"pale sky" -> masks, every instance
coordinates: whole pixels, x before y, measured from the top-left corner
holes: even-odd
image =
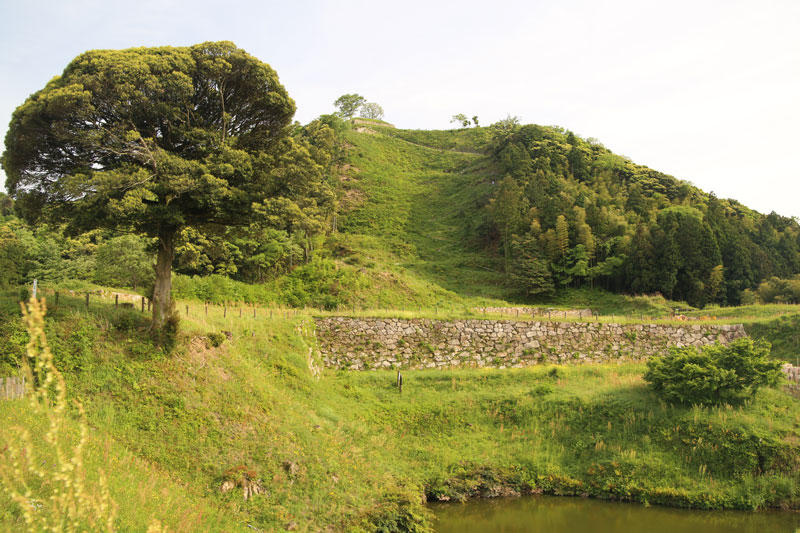
[[[332,103],[340,94],[356,92],[383,106],[386,119],[399,127],[447,129],[452,114],[477,115],[485,125],[511,114],[528,123],[563,126],[584,137],[595,137],[610,149],[640,163],[689,181],[724,198],[732,197],[760,211],[800,217],[800,0],[776,1],[526,1],[522,2],[454,1],[279,1],[70,1],[0,0],[0,132],[4,136],[13,109],[62,70],[73,57],[88,49],[162,45],[187,45],[209,40],[230,40],[272,66],[298,105],[297,120],[304,122],[334,110]]]

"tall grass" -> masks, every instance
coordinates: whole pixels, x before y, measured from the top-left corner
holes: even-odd
[[[23,318],[29,337],[22,368],[30,387],[27,393],[29,410],[36,416],[44,417],[47,421],[47,429],[40,444],[36,443],[27,428],[16,427],[18,438],[6,441],[6,451],[0,461],[0,473],[6,493],[16,505],[29,531],[113,531],[118,507],[110,496],[105,474],[101,469],[96,483],[88,480],[84,465],[84,449],[87,443],[88,427],[81,402],[75,401],[74,406],[79,416],[77,444],[73,447],[66,423],[68,405],[65,380],[57,369],[44,332],[44,317],[46,310],[44,302],[32,298],[23,307]]]

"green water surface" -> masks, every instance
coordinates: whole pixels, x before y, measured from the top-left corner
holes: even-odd
[[[437,519],[434,529],[440,533],[478,533],[489,532],[504,533],[531,532],[564,533],[570,532],[613,533],[643,532],[652,533],[772,533],[793,532],[800,527],[800,513],[775,511],[761,512],[721,511],[701,511],[637,505],[578,498],[536,496],[510,499],[477,500],[462,504],[458,503],[436,504],[432,506]]]

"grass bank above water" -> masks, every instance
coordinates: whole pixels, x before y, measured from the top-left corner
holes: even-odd
[[[49,312],[48,335],[72,396],[82,398],[93,433],[90,465],[112,472],[111,492],[120,506],[119,528],[138,529],[153,515],[175,531],[248,529],[248,524],[266,530],[376,530],[424,529],[429,517],[421,499],[450,500],[531,492],[575,494],[697,508],[798,507],[800,412],[796,400],[778,390],[762,390],[753,402],[740,407],[700,408],[670,407],[658,401],[641,382],[641,364],[404,372],[404,392],[397,392],[394,372],[323,372],[318,380],[313,374],[313,326],[308,314],[249,315],[213,308],[207,317],[201,304],[190,303],[183,336],[174,352],[166,355],[147,340],[143,315],[97,302],[86,311],[63,295],[61,306]],[[14,353],[26,342],[12,297],[0,301],[2,353]],[[13,438],[13,425],[35,429],[38,422],[26,416],[24,401],[0,402],[0,437]],[[220,492],[221,484],[243,468],[262,484],[267,491],[244,502],[241,491]],[[14,530],[20,520],[8,501],[0,499],[3,526]],[[218,334],[225,330],[232,335],[217,346]]]

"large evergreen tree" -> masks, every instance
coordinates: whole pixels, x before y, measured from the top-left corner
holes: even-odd
[[[316,198],[319,181],[307,151],[286,135],[296,107],[272,68],[229,42],[210,42],[188,47],[143,48],[89,51],[79,56],[57,77],[27,99],[13,114],[2,162],[8,177],[6,187],[27,219],[63,220],[76,232],[102,226],[126,229],[158,238],[155,287],[153,293],[153,328],[159,331],[170,315],[171,271],[177,236],[186,227],[209,231],[233,225],[249,225],[255,216],[282,220],[282,225],[310,231],[307,213],[319,211]]]

